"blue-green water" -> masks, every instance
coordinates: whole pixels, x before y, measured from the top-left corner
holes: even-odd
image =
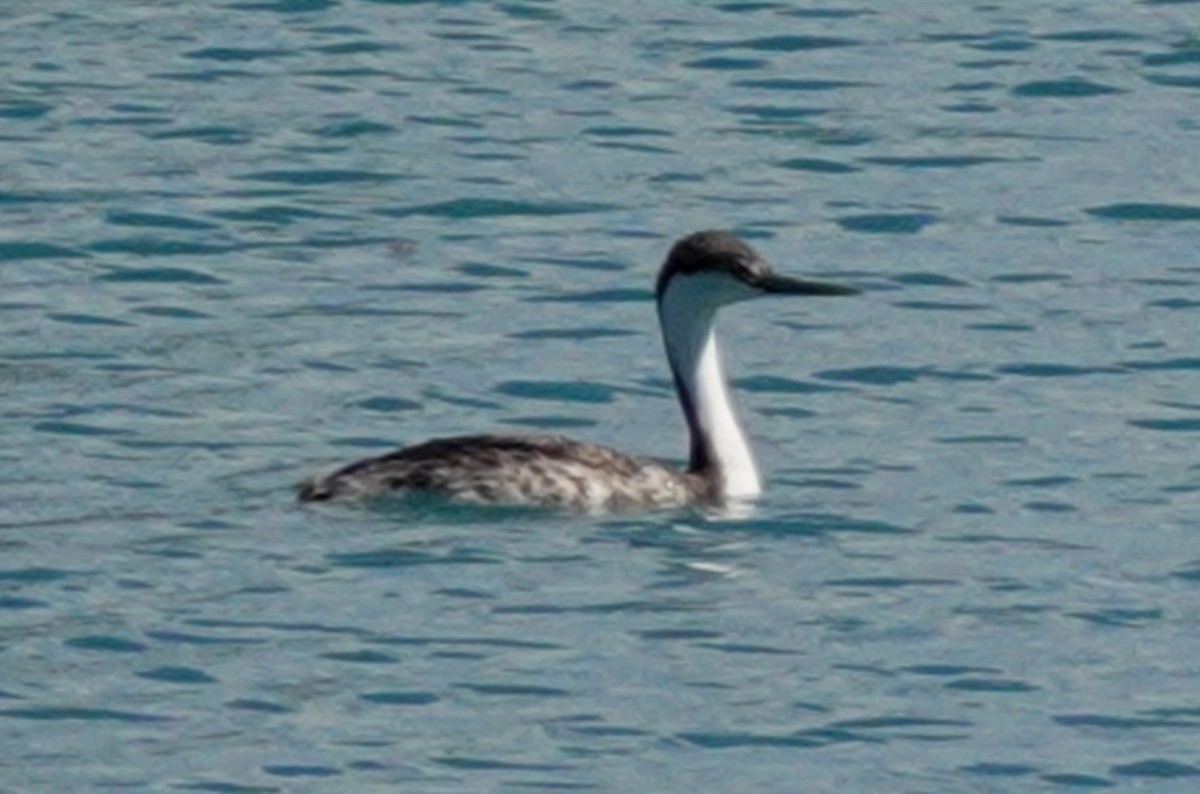
[[[0,757],[0,791],[529,791],[1026,792],[1100,789],[1193,792],[1200,783],[1200,10],[1196,2],[1017,3],[369,2],[362,0],[65,3],[51,0],[0,9]],[[684,439],[653,324],[650,280],[672,238],[707,226],[736,229],[789,273],[826,276],[867,290],[857,299],[760,303],[727,311],[722,330],[742,409],[770,486],[753,518],[481,516],[295,506],[290,486],[306,474],[397,444],[458,431],[552,429],[650,454],[682,457]]]

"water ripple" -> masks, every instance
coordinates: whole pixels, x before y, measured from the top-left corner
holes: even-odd
[[[837,223],[847,231],[874,234],[915,234],[936,221],[936,216],[926,213],[873,213],[848,216],[837,219]]]
[[[1200,767],[1167,759],[1157,758],[1150,758],[1127,764],[1114,765],[1111,769],[1111,773],[1116,776],[1141,778],[1162,779],[1200,777]]]
[[[0,717],[23,720],[48,721],[108,722],[127,723],[151,723],[168,721],[170,718],[143,713],[105,709],[95,709],[71,707],[31,707],[21,708],[0,709]]]
[[[457,219],[527,216],[543,217],[547,216],[581,214],[600,212],[610,208],[605,205],[581,202],[540,203],[504,200],[483,197],[458,199],[449,201],[379,211],[389,217],[402,218],[415,215]]]
[[[163,786],[195,791],[358,790],[706,790],[725,779],[748,791],[791,791],[802,756],[806,791],[1176,787],[1194,785],[1200,705],[1182,688],[1197,652],[1186,599],[1200,583],[1197,312],[1195,141],[1200,58],[1184,1],[1069,6],[883,3],[860,7],[735,0],[707,4],[234,0],[220,4],[27,5],[0,28],[9,75],[0,105],[4,139],[0,495],[0,612],[4,617],[0,711],[13,788],[52,791]],[[560,429],[636,451],[686,449],[653,319],[655,269],[672,238],[703,226],[737,230],[785,271],[868,287],[847,301],[775,300],[732,307],[721,316],[722,353],[768,489],[751,514],[590,517],[447,509],[432,504],[296,507],[291,485],[305,475],[406,440],[504,429]]]
[[[1017,96],[1031,98],[1085,98],[1120,93],[1121,89],[1092,81],[1082,78],[1072,77],[1058,80],[1048,80],[1032,81],[1020,84],[1013,88],[1012,93]]]

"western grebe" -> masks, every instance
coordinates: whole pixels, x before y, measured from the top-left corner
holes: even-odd
[[[442,438],[350,464],[334,472],[309,479],[299,487],[299,500],[309,502],[346,498],[366,498],[398,493],[424,493],[467,504],[553,507],[591,511],[674,508],[690,505],[717,505],[759,496],[761,483],[750,447],[736,416],[722,369],[714,328],[716,312],[721,306],[765,295],[839,296],[857,293],[854,288],[787,277],[776,273],[754,249],[726,232],[706,231],[689,235],[674,243],[658,276],[656,290],[658,316],[669,365],[690,436],[690,455],[686,470],[602,446],[553,435],[510,436],[482,435]]]

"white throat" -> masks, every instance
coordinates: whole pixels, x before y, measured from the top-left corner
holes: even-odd
[[[761,494],[761,483],[749,444],[737,418],[723,373],[715,332],[715,317],[718,307],[753,294],[732,279],[716,274],[698,274],[675,277],[660,297],[659,313],[666,350],[689,426],[692,448],[690,469],[707,463],[720,475],[723,496],[730,498],[752,498]]]

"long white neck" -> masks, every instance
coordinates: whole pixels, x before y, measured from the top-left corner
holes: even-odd
[[[668,286],[660,298],[659,313],[666,350],[691,437],[689,470],[698,473],[712,472],[718,475],[724,497],[751,498],[761,494],[761,483],[749,444],[737,418],[722,370],[714,326],[716,311],[721,302],[715,299],[711,286],[704,284],[705,276],[687,276]]]

